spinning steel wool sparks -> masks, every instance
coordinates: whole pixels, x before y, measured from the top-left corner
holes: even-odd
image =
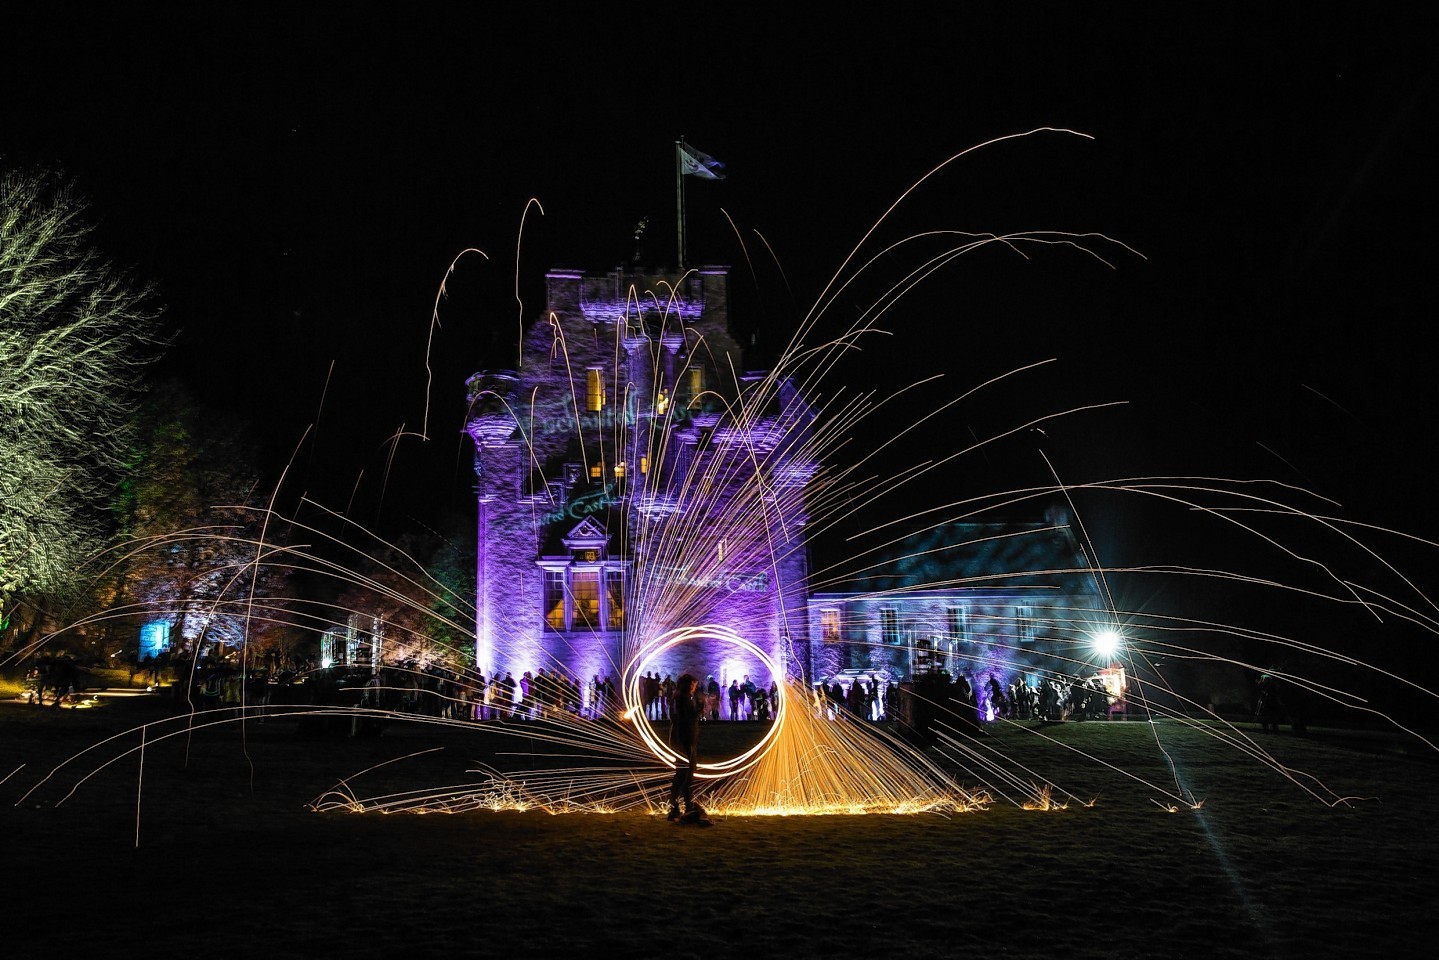
[[[478,537],[474,618],[440,591],[415,561],[397,555],[384,582],[361,577],[346,563],[375,549],[352,524],[310,502],[284,521],[290,544],[208,530],[175,535],[241,542],[246,550],[206,609],[243,636],[267,619],[330,632],[370,613],[365,606],[256,596],[257,570],[285,566],[413,608],[473,637],[438,717],[387,704],[426,674],[421,665],[380,667],[381,647],[417,650],[421,638],[371,625],[373,681],[338,703],[256,705],[243,691],[232,709],[192,714],[139,730],[61,765],[69,772],[206,724],[282,717],[441,724],[493,739],[504,760],[471,771],[478,780],[366,797],[358,774],[312,802],[316,810],[448,812],[503,809],[604,813],[661,809],[676,754],[665,742],[665,713],[645,691],[649,678],[690,672],[728,688],[742,677],[777,694],[734,755],[705,756],[698,770],[706,808],[727,815],[965,812],[1001,802],[1043,811],[1090,803],[990,743],[984,729],[1003,726],[1052,743],[1054,723],[1084,718],[1146,720],[1163,752],[1163,721],[1202,731],[1276,771],[1325,804],[1345,800],[1272,758],[1252,731],[1166,679],[1160,667],[1171,660],[1255,671],[1278,651],[1395,679],[1394,670],[1268,630],[1125,601],[1127,583],[1158,578],[1252,588],[1436,632],[1439,608],[1369,541],[1392,535],[1340,520],[1322,500],[1291,486],[1253,481],[1157,476],[1069,482],[1049,462],[1050,482],[941,504],[911,502],[920,480],[963,469],[967,458],[1116,405],[1073,401],[897,471],[886,457],[896,440],[925,431],[950,441],[943,417],[971,398],[1040,376],[1046,364],[1028,365],[982,382],[949,403],[916,414],[900,401],[925,380],[888,396],[850,385],[844,362],[882,332],[878,325],[938,271],[976,249],[1077,251],[1101,264],[1134,251],[1100,234],[924,232],[872,250],[884,217],[860,242],[767,372],[747,371],[728,327],[728,270],[550,272],[546,310],[525,331],[514,369],[482,371],[470,379],[464,426],[474,445]],[[1244,551],[1274,554],[1274,578],[1194,563],[1104,563],[1087,526],[1087,503],[1112,499],[1158,507],[1220,527]],[[813,539],[900,501],[902,519],[874,521],[850,558],[812,568]],[[915,262],[852,322],[830,329],[840,296],[889,266],[899,253]],[[1382,717],[1383,708],[1323,678],[1284,673],[1290,694]],[[1132,776],[1166,810],[1199,805],[1175,768],[1172,779]],[[524,741],[575,762],[526,769]],[[464,694],[466,670],[488,678],[487,699],[475,704]],[[503,673],[525,678],[524,691],[496,699]],[[615,700],[581,678],[617,677]],[[263,530],[281,525],[273,507],[253,512]],[[545,701],[540,679],[578,693]],[[1312,534],[1326,536],[1333,558],[1314,551]],[[971,152],[967,150],[931,171],[916,188]],[[1347,570],[1356,553],[1373,582]],[[1285,582],[1290,565],[1316,577]],[[1043,522],[996,519],[1021,510]],[[163,549],[169,537],[129,549]],[[881,436],[869,451],[855,438]]]

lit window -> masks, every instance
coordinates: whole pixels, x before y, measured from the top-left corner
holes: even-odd
[[[649,467],[649,459],[648,455],[641,455],[639,465],[641,475],[647,475]]]
[[[544,619],[546,630],[563,631],[566,627],[565,602],[565,577],[563,571],[546,570],[545,577]]]
[[[669,404],[669,396],[666,390],[662,388],[659,391],[655,401],[655,409],[657,414],[663,414],[667,411]]]
[[[610,630],[620,630],[624,628],[624,617],[625,613],[623,572],[618,570],[610,570],[605,573],[607,612],[606,628]]]
[[[591,412],[601,411],[605,405],[605,393],[603,375],[603,368],[593,367],[587,370],[587,410]]]
[[[573,571],[571,584],[574,608],[574,627],[595,628],[599,622],[599,571],[594,570],[584,571]]]
[[[590,477],[594,480],[601,480],[604,474],[605,466],[604,461],[598,461],[590,466]]]
[[[885,608],[880,611],[881,636],[882,642],[886,644],[898,644],[900,639],[897,610],[893,608]]]
[[[821,633],[822,641],[827,644],[838,643],[840,638],[840,613],[838,609],[823,609],[821,613]]]
[[[702,366],[692,366],[687,369],[686,373],[687,385],[686,383],[687,392],[691,400],[699,396],[704,391],[704,371]]]
[[[616,479],[624,479],[627,474],[627,466],[626,461],[621,460],[615,465],[614,472]]]

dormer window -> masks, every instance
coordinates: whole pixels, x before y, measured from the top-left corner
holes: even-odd
[[[545,589],[542,617],[545,629],[554,632],[594,631],[598,630],[617,631],[625,628],[624,584],[626,561],[613,559],[608,556],[606,531],[590,517],[576,526],[564,540],[569,555],[541,557],[538,564],[544,569]]]

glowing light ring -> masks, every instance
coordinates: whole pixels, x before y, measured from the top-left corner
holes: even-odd
[[[645,716],[640,689],[640,680],[646,669],[655,658],[672,647],[695,640],[717,640],[738,646],[754,654],[769,669],[772,679],[781,676],[778,666],[758,647],[727,626],[708,624],[678,628],[667,632],[648,645],[627,671],[623,687],[627,716],[634,720],[639,735],[654,754],[668,766],[675,767],[683,760],[655,731]],[[729,776],[749,769],[760,759],[780,733],[786,717],[788,697],[784,684],[775,684],[778,693],[774,716],[768,731],[753,747],[731,759],[716,763],[699,763],[695,776],[703,780]]]

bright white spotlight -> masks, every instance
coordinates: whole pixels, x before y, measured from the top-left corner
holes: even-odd
[[[1118,651],[1121,640],[1120,634],[1112,629],[1107,629],[1097,634],[1094,639],[1094,651],[1102,660],[1112,658]]]

